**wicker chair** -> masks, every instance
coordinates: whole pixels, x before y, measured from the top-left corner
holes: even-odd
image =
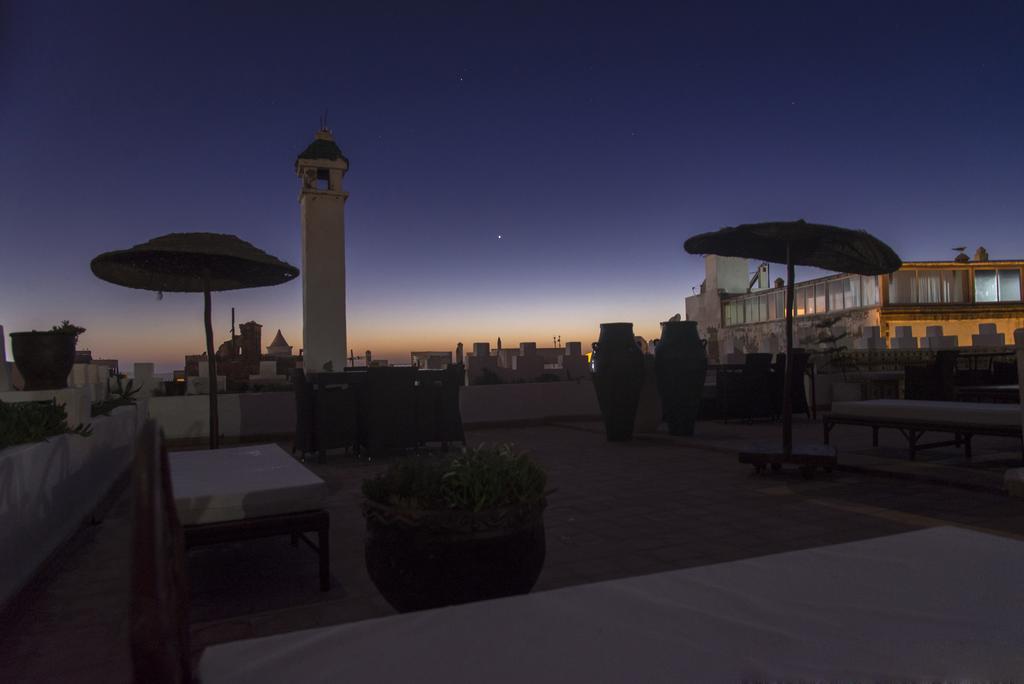
[[[366,370],[365,391],[360,393],[360,441],[371,453],[385,449],[405,449],[417,446],[419,434],[416,415],[417,403],[416,385],[418,370],[412,367],[371,367]]]
[[[363,374],[359,373],[333,373],[317,373],[312,376],[313,432],[314,449],[323,460],[328,450],[343,448],[354,448],[358,450],[359,443],[357,393]]]
[[[746,354],[743,369],[720,369],[716,376],[720,413],[726,420],[730,418],[741,418],[749,421],[758,418],[769,418],[776,415],[773,394],[771,354]]]
[[[956,397],[956,383],[955,379],[958,351],[952,350],[942,350],[936,352],[934,361],[930,363],[917,365],[908,365],[905,369],[905,398],[919,400],[954,401]]]

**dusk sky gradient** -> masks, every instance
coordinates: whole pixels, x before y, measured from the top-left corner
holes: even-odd
[[[994,258],[1024,258],[1024,2],[496,3],[201,3],[189,4],[0,2],[0,324],[9,332],[47,328],[65,318],[89,328],[79,343],[101,357],[157,362],[160,371],[182,367],[184,354],[203,351],[202,296],[129,290],[98,280],[88,270],[91,257],[175,231],[230,232],[285,260],[301,266],[295,157],[312,140],[322,111],[352,166],[345,178],[349,346],[406,364],[410,349],[454,349],[456,343],[573,340],[590,345],[602,321],[633,320],[638,334],[652,338],[703,278],[702,260],[681,250],[688,235],[738,223],[799,218],[872,231],[907,260],[952,258],[954,245],[985,246]],[[297,351],[301,344],[301,287],[298,280],[283,286],[214,295],[216,339],[227,339],[231,307],[264,325],[264,345],[280,327]]]

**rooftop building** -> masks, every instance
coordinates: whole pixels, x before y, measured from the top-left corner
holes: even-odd
[[[1024,260],[987,260],[957,261],[908,261],[898,272],[881,276],[837,274],[796,283],[794,301],[794,339],[797,346],[813,344],[816,339],[815,323],[825,316],[838,317],[837,328],[849,332],[856,345],[865,328],[878,328],[879,336],[890,349],[898,333],[918,338],[941,336],[952,347],[991,346],[996,337],[975,340],[986,330],[1006,341],[1012,340],[1014,329],[1024,327],[1021,276]],[[757,288],[758,276],[749,277],[747,259],[710,256],[705,258],[706,277],[698,293],[686,298],[686,320],[697,321],[701,336],[707,338],[709,358],[723,360],[732,352],[779,352],[784,345],[785,287],[780,278],[770,287]],[[988,257],[979,249],[979,256]]]

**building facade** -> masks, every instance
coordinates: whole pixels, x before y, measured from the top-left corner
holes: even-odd
[[[814,348],[820,330],[814,326],[827,316],[838,319],[834,330],[849,332],[850,347],[857,346],[866,328],[877,328],[884,347],[892,347],[896,335],[913,337],[925,347],[929,337],[940,334],[954,347],[992,346],[997,337],[1012,343],[1013,331],[1024,326],[1024,306],[1021,283],[1024,260],[907,261],[897,273],[879,276],[839,274],[796,283],[794,303],[794,346]],[[772,352],[784,351],[785,288],[778,279],[773,287],[751,289],[747,259],[705,256],[706,277],[698,293],[686,298],[686,318],[697,322],[701,336],[708,340],[708,355],[713,361],[724,362],[731,353]]]

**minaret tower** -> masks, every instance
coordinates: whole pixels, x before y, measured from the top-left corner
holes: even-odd
[[[345,368],[347,355],[346,318],[344,207],[348,194],[342,188],[342,180],[350,164],[336,143],[332,134],[326,127],[322,127],[312,142],[297,158],[295,167],[302,184],[299,197],[302,243],[303,346],[305,372],[319,372],[328,364],[337,372]]]

